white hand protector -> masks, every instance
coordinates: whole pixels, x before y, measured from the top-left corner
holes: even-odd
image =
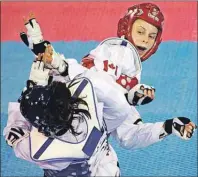
[[[41,30],[39,24],[37,23],[35,18],[31,19],[28,24],[27,22],[25,25],[27,29],[27,34],[30,38],[31,37],[32,42],[35,44],[37,44],[43,41],[43,38]]]
[[[152,101],[154,99],[150,97],[144,93],[145,91],[149,92],[147,91],[153,92],[151,91],[155,92],[155,91],[154,87],[143,84],[139,84],[135,85],[131,90],[129,90],[128,94],[126,94],[127,99],[130,105],[136,106],[137,105],[143,105],[148,103]]]
[[[46,46],[51,43],[48,41],[44,41],[40,27],[35,18],[31,18],[28,23],[25,24],[25,26],[27,30],[27,34],[24,32],[20,33],[20,36],[22,40],[33,52],[37,57],[38,53],[44,53]]]
[[[177,136],[181,138],[181,139],[188,140],[192,137],[193,134],[196,127],[194,129],[192,126],[192,132],[187,132],[186,128],[185,130],[185,125],[189,124],[191,122],[189,118],[183,117],[177,117],[175,118],[166,120],[165,123],[165,131],[167,134],[171,134],[172,133]]]
[[[8,145],[12,147],[15,147],[17,144],[18,143],[24,139],[29,136],[29,131],[27,130],[25,130],[19,127],[12,127],[9,132],[6,136],[5,138]]]
[[[32,65],[30,73],[29,80],[31,80],[37,84],[37,85],[41,85],[44,86],[48,84],[49,75],[49,71],[51,70],[44,68],[44,62],[40,61],[34,61]]]
[[[67,70],[68,66],[68,65],[63,54],[56,53],[53,47],[53,52],[52,59],[53,57],[51,64],[51,66],[55,69],[57,69],[60,74],[61,72],[61,74]]]

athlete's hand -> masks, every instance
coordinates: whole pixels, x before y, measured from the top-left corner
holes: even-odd
[[[143,84],[138,84],[135,86],[130,90],[129,91],[127,95],[127,99],[129,103],[130,104],[135,106],[138,105],[143,105],[149,103],[154,99],[155,95],[155,89],[154,87]]]
[[[42,31],[41,30],[40,26],[36,20],[34,13],[31,13],[27,16],[29,17],[23,17],[24,24],[27,30],[27,35],[25,32],[21,32],[20,35],[20,36],[22,40],[25,44],[25,45],[29,47],[36,56],[39,54],[37,53],[44,53],[45,49],[48,43],[49,45],[50,43],[50,42],[43,39]]]

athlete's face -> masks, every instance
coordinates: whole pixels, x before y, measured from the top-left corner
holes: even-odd
[[[141,58],[148,50],[150,50],[151,49],[156,39],[158,31],[158,29],[154,26],[141,19],[137,19],[133,24],[131,33],[132,37],[133,40],[136,48]]]

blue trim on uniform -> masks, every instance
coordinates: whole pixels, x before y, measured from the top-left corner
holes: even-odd
[[[51,138],[48,138],[38,151],[36,153],[33,157],[34,159],[38,159],[43,153],[47,148],[53,141],[55,139]],[[80,84],[74,93],[73,96],[78,97],[82,91],[86,86],[88,83],[88,81],[84,79]]]
[[[87,78],[83,77],[82,76],[81,80],[82,78],[87,80],[88,81],[89,81],[90,86],[91,84],[92,92],[94,94],[92,94],[94,102],[94,106],[96,111],[95,110],[97,121],[98,119],[98,123],[101,129],[102,133],[104,133],[104,128],[107,132],[107,126],[104,119],[103,120],[102,124],[100,126],[100,122],[98,116],[97,108],[96,103],[96,99],[94,95],[95,95],[94,92],[94,88],[91,81]]]
[[[54,139],[52,138],[48,138],[38,151],[36,153],[33,157],[33,158],[38,159],[43,153],[52,142]]]
[[[82,91],[86,86],[88,83],[88,81],[84,79],[78,87],[72,96],[73,97],[78,97]]]
[[[84,153],[90,157],[91,157],[95,149],[98,144],[99,141],[102,136],[101,130],[100,132],[96,127],[93,127],[93,128],[84,146],[82,150]]]

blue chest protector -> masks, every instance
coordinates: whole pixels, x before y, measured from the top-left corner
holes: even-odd
[[[73,81],[72,87],[69,88],[73,96],[77,96],[84,99],[88,103],[89,111],[91,115],[91,119],[87,119],[84,128],[83,138],[79,141],[71,141],[72,134],[68,134],[64,136],[55,138],[49,138],[38,132],[36,128],[33,128],[30,134],[30,140],[29,138],[30,146],[31,158],[35,161],[55,161],[59,160],[67,162],[79,161],[83,161],[90,158],[94,152],[97,146],[101,146],[102,142],[104,142],[107,138],[105,129],[103,125],[102,112],[102,105],[98,102],[93,89],[92,85],[88,79],[84,78],[80,78]]]

